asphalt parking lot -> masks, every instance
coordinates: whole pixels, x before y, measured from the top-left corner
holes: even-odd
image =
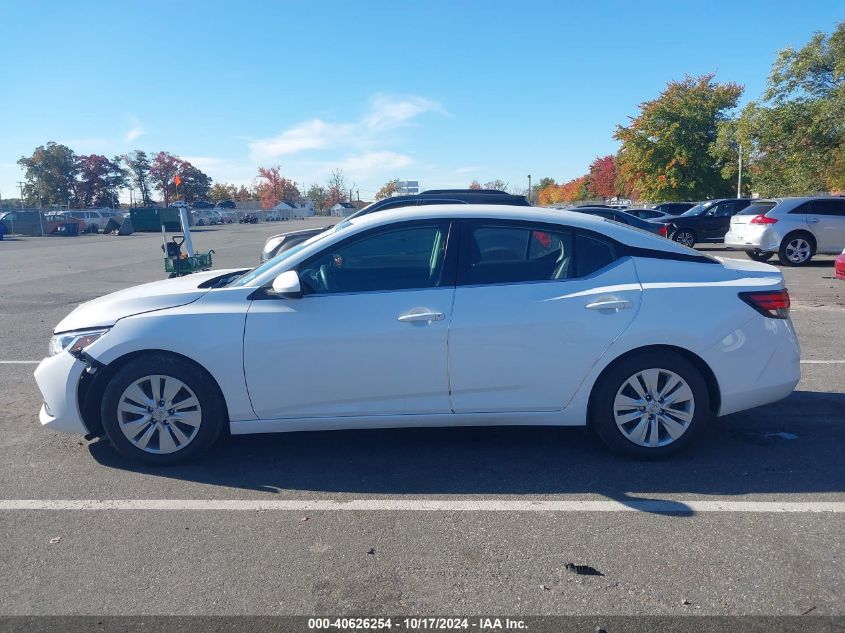
[[[105,442],[41,430],[36,416],[41,400],[31,375],[55,324],[78,303],[130,285],[164,278],[160,234],[138,234],[126,237],[29,238],[0,242],[0,321],[3,325],[0,382],[4,406],[0,415],[0,614],[518,614],[845,614],[845,513],[825,511],[845,503],[845,283],[833,279],[833,257],[820,257],[805,269],[784,269],[803,355],[802,379],[794,395],[779,403],[716,420],[695,448],[665,463],[642,463],[613,456],[581,429],[521,428],[360,431],[229,437],[199,463],[164,469],[126,466]],[[264,237],[281,230],[332,223],[324,218],[296,222],[208,227],[192,233],[198,250],[215,249],[215,269],[256,265]],[[27,510],[19,500],[57,501],[55,508]],[[591,566],[597,575],[574,574],[566,564]],[[745,257],[714,246],[700,249],[711,254]]]

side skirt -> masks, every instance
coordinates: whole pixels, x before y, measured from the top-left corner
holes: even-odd
[[[586,426],[586,419],[573,420],[559,412],[526,412],[451,414],[360,416],[306,418],[291,418],[260,420],[246,420],[229,422],[232,435],[244,434],[357,429],[403,428],[466,426]]]

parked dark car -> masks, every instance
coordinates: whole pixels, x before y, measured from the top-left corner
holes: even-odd
[[[196,200],[191,205],[193,209],[210,209],[214,208],[214,204],[208,201],[202,200]]]
[[[232,209],[236,208],[236,204],[234,200],[227,199],[217,202],[216,207],[221,208]]]
[[[732,217],[750,205],[752,201],[750,198],[734,198],[730,199],[719,199],[702,202],[691,208],[679,216],[655,220],[654,223],[661,223],[667,226],[669,238],[692,248],[696,243],[713,242],[723,242],[725,236],[730,228],[730,222]]]
[[[46,221],[40,211],[17,211],[0,212],[0,222],[4,227],[4,231],[7,235],[13,233],[30,236],[42,236],[46,230]]]
[[[643,220],[625,211],[600,207],[583,206],[566,209],[567,210],[599,216],[614,221],[666,237],[667,235],[667,226]]]
[[[696,206],[696,202],[665,202],[654,206],[653,209],[659,211],[672,215],[679,215]]]
[[[531,206],[525,196],[515,195],[499,190],[471,189],[445,189],[441,190],[429,190],[413,195],[396,196],[377,201],[361,209],[348,217],[353,218],[372,213],[402,207],[441,204],[491,204],[521,206]],[[272,236],[266,240],[261,256],[261,261],[264,262],[298,244],[303,242],[333,226],[330,224],[322,227],[289,232]]]

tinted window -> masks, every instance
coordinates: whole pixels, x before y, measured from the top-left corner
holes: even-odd
[[[741,211],[740,211],[738,215],[763,215],[775,207],[776,203],[773,201],[764,201],[760,202],[756,202],[751,204]]]
[[[462,251],[463,283],[472,284],[490,284],[565,279],[574,276],[572,265],[572,234],[566,230],[554,231],[518,227],[487,225],[470,226]]]
[[[710,209],[708,212],[708,214],[714,217],[728,217],[733,215],[735,207],[734,203],[728,202],[723,202]]]
[[[338,246],[333,246],[301,266],[299,271],[302,282],[309,292],[318,294],[394,290],[433,287],[440,286],[448,225],[437,224],[387,230]]]
[[[579,233],[576,237],[576,262],[577,276],[581,277],[589,275],[606,266],[613,262],[616,258],[614,249],[610,243]]]
[[[814,214],[845,217],[845,199],[839,200],[827,199],[829,200],[816,200],[812,202],[812,210],[807,210]]]

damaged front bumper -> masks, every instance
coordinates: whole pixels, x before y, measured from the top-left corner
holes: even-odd
[[[79,408],[77,393],[80,380],[87,367],[84,361],[67,352],[63,352],[46,358],[39,364],[34,373],[35,379],[44,401],[39,414],[40,424],[58,432],[88,434],[89,432],[84,423]]]

